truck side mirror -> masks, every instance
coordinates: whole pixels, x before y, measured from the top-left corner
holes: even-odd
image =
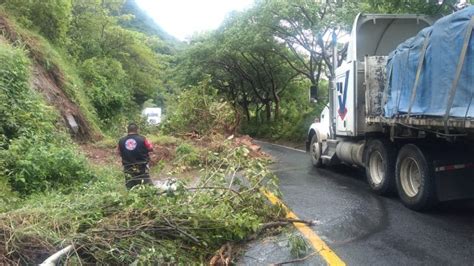
[[[317,102],[318,91],[318,87],[314,85],[313,84],[310,88],[310,102]]]

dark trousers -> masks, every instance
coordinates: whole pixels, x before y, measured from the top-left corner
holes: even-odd
[[[148,164],[144,163],[139,163],[141,164],[132,164],[124,166],[124,172],[126,176],[126,180],[125,181],[127,189],[130,189],[135,186],[142,184],[153,184],[150,178],[148,168]]]

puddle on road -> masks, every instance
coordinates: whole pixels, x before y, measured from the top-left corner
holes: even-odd
[[[289,232],[285,232],[276,236],[269,236],[249,243],[245,252],[237,262],[237,265],[271,265],[295,260],[296,258],[292,256],[288,242],[289,242],[289,236],[292,234],[302,235],[295,229],[291,229]],[[286,265],[327,265],[323,259],[316,253],[305,260],[300,262],[285,264]],[[305,256],[315,252],[309,244],[309,250]]]

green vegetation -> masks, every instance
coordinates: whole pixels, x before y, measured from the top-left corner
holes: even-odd
[[[147,138],[154,144],[162,146],[177,145],[180,141],[181,140],[177,138],[169,135],[163,135],[159,134],[161,135],[152,135]]]
[[[198,166],[200,162],[200,157],[199,152],[196,148],[191,145],[186,143],[181,143],[176,149],[176,155],[175,164],[183,166]]]
[[[33,192],[42,191],[89,180],[92,176],[88,169],[84,158],[76,155],[75,148],[65,133],[57,130],[54,125],[58,118],[57,113],[45,104],[40,95],[32,92],[29,86],[30,74],[30,64],[25,51],[20,48],[14,48],[8,45],[0,44],[0,101],[3,103],[0,108],[2,115],[0,119],[0,178],[7,179],[12,189],[23,195],[27,195]]]
[[[0,42],[2,99],[0,142],[2,157],[0,161],[2,183],[5,191],[14,190],[22,196],[87,181],[92,175],[83,156],[76,156],[76,148],[67,135],[68,128],[76,140],[85,141],[100,138],[103,133],[116,137],[130,119],[137,118],[141,104],[146,100],[159,101],[160,86],[165,83],[162,78],[163,67],[169,65],[170,53],[160,54],[164,43],[156,36],[148,36],[121,25],[133,17],[128,14],[122,14],[123,1],[116,0],[104,1],[85,1],[51,0],[43,1],[5,0],[0,2],[0,23],[2,27],[2,35]],[[71,128],[70,117],[74,117],[77,128]],[[32,92],[33,88],[42,93]]]
[[[72,1],[68,0],[52,0],[36,1],[14,0],[5,0],[4,6],[9,12],[15,16],[20,23],[29,28],[32,28],[36,30],[44,36],[55,43],[60,44],[65,44],[67,37],[67,32],[69,28],[72,4]]]
[[[85,95],[86,99],[80,99],[81,104],[85,102],[90,102],[93,108],[86,108],[96,116],[100,126],[104,131],[116,130],[110,126],[136,117],[140,106],[148,99],[162,103],[165,82],[164,69],[170,66],[172,51],[165,42],[155,35],[149,35],[136,31],[130,23],[135,20],[133,14],[121,13],[130,9],[123,8],[124,1],[119,0],[95,1],[48,0],[44,1],[6,0],[0,1],[7,12],[25,28],[39,33],[52,42],[53,47],[46,47],[29,44],[29,49],[41,54],[34,58],[42,61],[47,69],[56,68],[61,72],[65,72],[69,68],[74,85],[61,84],[64,91],[69,92],[69,96],[76,100],[78,95]],[[27,42],[32,34],[27,32],[20,39]],[[65,67],[61,61],[71,63],[71,67]],[[88,120],[96,120],[92,116],[88,116]],[[53,55],[53,61],[49,55],[51,50]],[[44,55],[45,50],[49,53]]]
[[[76,252],[66,263],[127,264],[205,264],[222,245],[246,240],[260,228],[261,224],[282,216],[281,209],[266,204],[260,189],[276,189],[275,180],[266,167],[268,161],[225,138],[240,133],[276,140],[303,141],[307,127],[325,106],[332,63],[330,59],[334,44],[327,36],[347,34],[356,12],[426,13],[434,16],[449,13],[455,1],[433,2],[421,4],[408,1],[329,1],[325,5],[313,0],[278,1],[258,0],[250,10],[231,13],[218,30],[195,36],[189,44],[180,43],[165,33],[130,0],[0,0],[0,172],[0,236],[0,264],[34,264],[66,244],[74,243]],[[78,150],[78,143],[97,141],[93,149],[112,152],[127,123],[135,120],[158,148],[160,160],[151,172],[157,176],[178,176],[177,191],[164,191],[149,187],[139,187],[130,191],[125,190],[122,173],[113,165],[94,167]],[[139,116],[140,108],[158,106],[165,108],[166,120],[158,127],[148,125]],[[307,252],[303,240],[295,236],[290,241],[295,257]],[[309,87],[319,88],[318,104],[310,104],[308,100]],[[347,45],[337,44],[340,60],[347,50]]]
[[[75,187],[69,194],[54,192],[32,196],[16,208],[0,216],[0,233],[6,237],[0,240],[0,250],[5,249],[6,258],[0,255],[0,262],[8,263],[14,261],[31,264],[36,255],[45,252],[53,253],[59,245],[75,244],[77,255],[70,258],[77,263],[121,264],[140,263],[148,264],[175,263],[185,264],[204,263],[225,243],[244,240],[259,229],[261,224],[274,219],[283,213],[280,209],[266,203],[265,198],[259,191],[263,184],[270,189],[275,189],[274,178],[266,168],[266,160],[250,157],[249,152],[246,148],[233,146],[229,141],[217,147],[207,149],[204,157],[199,158],[201,165],[208,165],[201,170],[199,183],[193,187],[179,181],[177,190],[169,193],[152,187],[138,187],[129,192],[125,191],[122,174],[116,170],[97,171],[99,177],[90,183]],[[232,188],[228,187],[229,178],[236,175],[236,171],[242,171],[246,179],[234,178]],[[192,148],[188,145],[180,145],[176,152],[189,155]]]
[[[310,249],[308,244],[307,244],[305,239],[299,234],[295,233],[290,233],[288,239],[288,245],[290,249],[290,254],[295,258],[300,258],[306,255]]]
[[[169,102],[169,109],[173,111],[168,113],[169,117],[163,126],[164,133],[171,133],[177,135],[182,135],[189,132],[202,136],[212,135],[214,133],[231,133],[237,125],[236,115],[235,111],[230,104],[217,95],[217,90],[210,84],[208,80],[204,80],[197,85],[189,88],[183,91],[173,100]]]

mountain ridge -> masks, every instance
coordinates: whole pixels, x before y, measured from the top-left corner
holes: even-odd
[[[158,37],[172,46],[177,45],[181,43],[178,39],[167,32],[150,16],[136,3],[136,0],[126,0],[126,1],[122,8],[122,12],[128,14],[134,15],[134,18],[131,20],[123,23],[123,26],[131,28],[135,30],[149,35],[153,35]]]

